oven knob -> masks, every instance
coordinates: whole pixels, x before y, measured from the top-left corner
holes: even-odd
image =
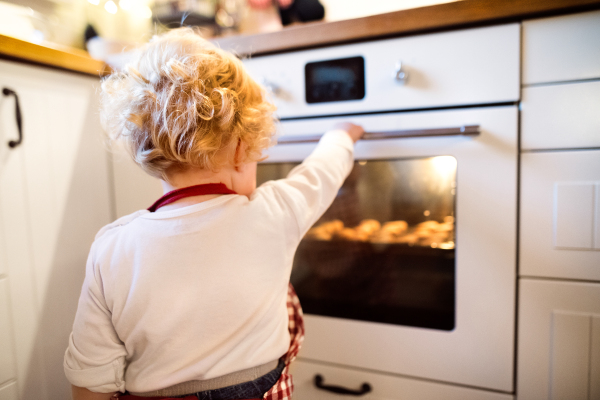
[[[394,76],[397,81],[403,84],[406,84],[408,79],[408,74],[402,67],[402,61],[397,61]]]
[[[266,90],[272,93],[276,96],[278,96],[281,92],[282,91],[280,87],[276,84],[270,81],[263,77],[259,81],[260,84],[265,87]]]

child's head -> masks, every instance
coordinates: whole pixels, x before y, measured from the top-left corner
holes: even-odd
[[[182,170],[192,167],[210,170],[216,170],[231,160],[222,157],[225,149],[238,148],[243,149],[241,156],[235,162],[240,164],[256,161],[261,158],[262,151],[270,145],[275,129],[273,114],[275,107],[266,100],[264,91],[246,72],[240,60],[231,54],[216,47],[199,36],[191,28],[180,28],[154,38],[142,48],[136,60],[125,68],[124,72],[114,73],[102,82],[102,108],[101,115],[103,123],[111,138],[124,140],[135,161],[150,175],[167,181],[169,171]]]

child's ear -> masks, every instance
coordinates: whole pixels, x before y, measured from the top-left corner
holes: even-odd
[[[246,158],[246,151],[247,145],[240,139],[238,139],[238,143],[237,143],[234,155],[234,164],[236,171],[239,171],[238,167],[242,165],[244,162]]]
[[[242,146],[242,142],[241,139],[238,139],[238,142],[235,149],[233,163],[236,172],[239,172],[242,161],[244,157]]]

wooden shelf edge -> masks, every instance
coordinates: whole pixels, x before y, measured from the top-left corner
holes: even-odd
[[[89,57],[85,52],[81,51],[81,54],[75,49],[64,50],[35,44],[8,36],[0,35],[0,58],[4,58],[24,61],[36,64],[47,66],[98,77],[102,77],[111,73],[110,67],[103,62]]]

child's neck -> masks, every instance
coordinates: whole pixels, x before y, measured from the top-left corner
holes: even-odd
[[[229,168],[222,168],[216,172],[208,170],[196,169],[189,169],[182,171],[169,172],[169,182],[161,180],[164,195],[165,194],[174,190],[197,185],[213,183],[224,183],[228,188],[232,189],[233,180]],[[166,211],[191,205],[207,201],[220,196],[215,193],[210,195],[204,195],[188,197],[184,198],[165,206],[161,207],[158,211]]]
[[[231,188],[233,180],[230,168],[222,168],[218,171],[213,171],[194,168],[191,168],[186,170],[170,172],[169,175],[169,182],[162,181],[163,192],[166,193],[178,189],[191,186],[212,183],[222,183]]]
[[[220,168],[218,171],[214,171],[192,168],[186,170],[170,171],[168,174],[169,182],[162,181],[163,192],[165,193],[178,189],[191,186],[212,183],[222,183],[230,189],[241,195],[245,195],[249,198],[256,188],[256,162],[250,162],[235,166],[230,164]],[[200,196],[186,197],[161,208],[160,210],[167,210],[186,206],[210,200],[221,195],[204,195]]]

